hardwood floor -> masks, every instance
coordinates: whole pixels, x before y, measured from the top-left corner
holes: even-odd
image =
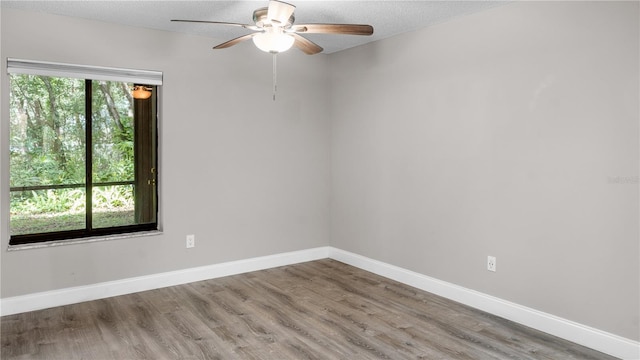
[[[609,356],[416,289],[332,260],[310,262],[139,293],[9,316],[1,317],[1,359],[266,359],[431,359],[614,359]]]

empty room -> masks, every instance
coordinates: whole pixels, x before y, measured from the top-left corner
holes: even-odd
[[[53,1],[0,1],[0,359],[640,359],[640,2],[636,1]]]

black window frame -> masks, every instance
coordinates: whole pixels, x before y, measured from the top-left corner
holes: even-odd
[[[158,150],[158,109],[159,97],[156,85],[147,85],[153,95],[148,99],[134,99],[135,104],[134,111],[145,104],[147,111],[151,111],[148,123],[141,124],[139,120],[135,120],[134,157],[141,151],[137,143],[140,136],[146,136],[146,141],[150,143],[149,149],[153,154],[153,159],[144,168],[151,167],[145,177],[141,172],[138,159],[134,160],[134,181],[94,182],[92,174],[92,165],[93,161],[92,150],[93,141],[92,136],[92,116],[93,96],[92,83],[98,79],[85,78],[85,164],[85,184],[43,185],[9,187],[9,194],[14,191],[74,188],[84,188],[86,193],[86,202],[85,206],[86,216],[85,228],[81,229],[29,234],[10,235],[9,245],[22,245],[107,236],[113,236],[159,230],[158,214],[159,210],[158,175],[158,165],[159,161]],[[152,213],[145,215],[153,217],[153,221],[130,225],[96,228],[92,228],[92,196],[94,188],[100,186],[125,185],[133,185],[134,189],[142,184],[146,184],[152,192],[151,199],[153,206]],[[143,135],[140,130],[145,126],[152,127]],[[62,77],[69,77],[62,74],[53,76]],[[136,217],[140,216],[136,208]],[[139,201],[137,193],[135,201]],[[47,74],[41,74],[45,76],[52,76]],[[134,85],[141,85],[139,82]]]

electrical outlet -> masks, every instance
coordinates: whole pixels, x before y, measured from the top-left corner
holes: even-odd
[[[191,248],[195,247],[195,235],[191,234],[186,236],[186,248]]]
[[[492,256],[488,256],[487,259],[487,270],[490,271],[495,272],[496,270],[496,257]]]

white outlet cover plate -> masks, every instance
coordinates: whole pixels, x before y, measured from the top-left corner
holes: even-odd
[[[494,272],[496,271],[496,257],[490,256],[488,256],[487,261],[487,270]]]

